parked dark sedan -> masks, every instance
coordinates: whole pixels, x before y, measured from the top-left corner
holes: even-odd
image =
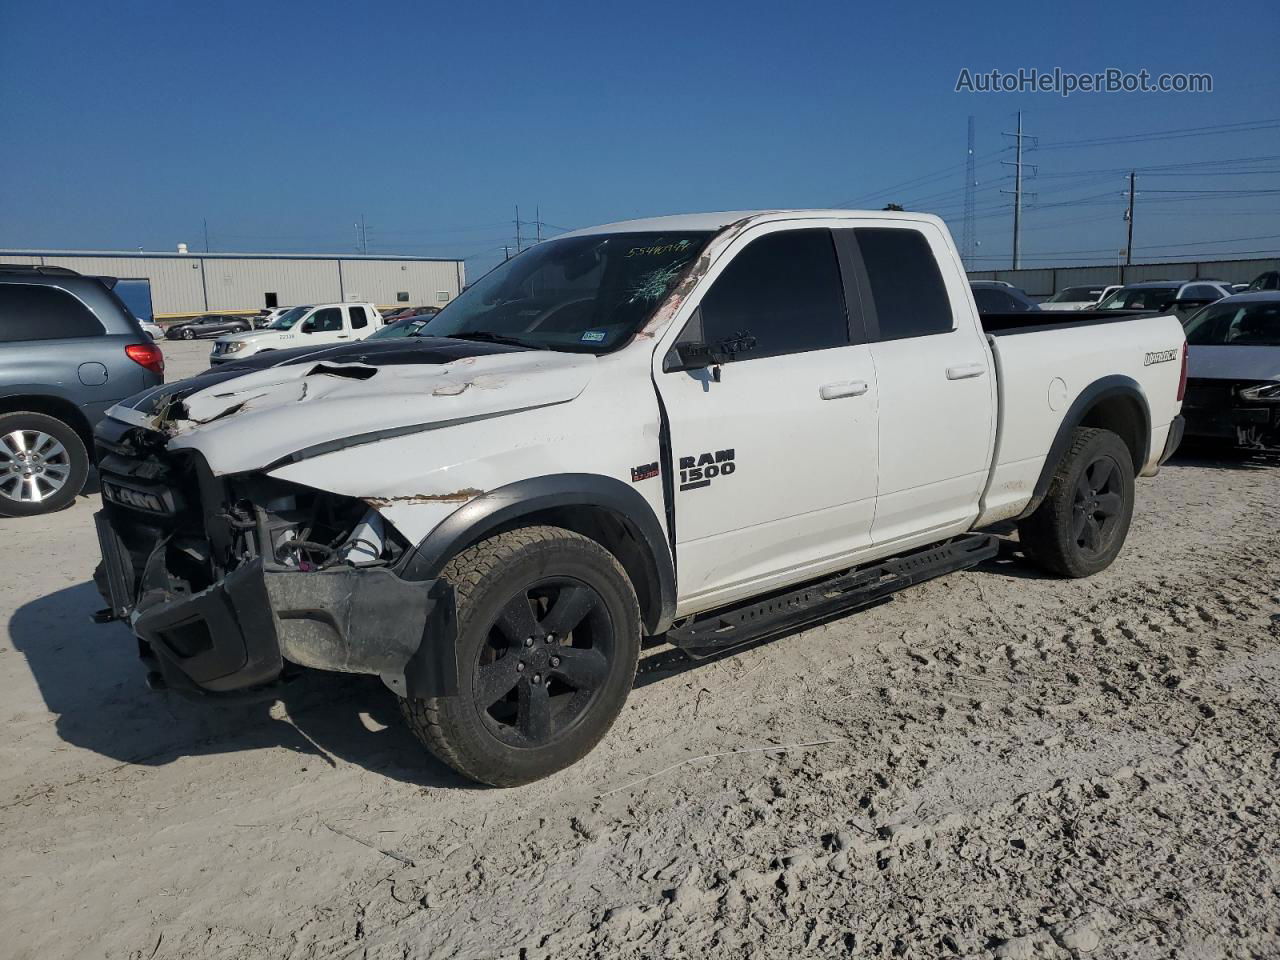
[[[189,340],[226,334],[247,332],[253,329],[253,323],[244,317],[209,314],[195,317],[190,320],[173,324],[165,332],[166,339],[180,339]]]

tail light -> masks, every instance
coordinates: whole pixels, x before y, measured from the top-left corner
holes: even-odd
[[[148,344],[130,344],[124,347],[127,356],[136,363],[148,370],[160,375],[164,374],[164,360],[162,351],[153,343]]]
[[[1176,400],[1180,402],[1184,401],[1188,378],[1188,344],[1184,341],[1181,350],[1181,370]]]

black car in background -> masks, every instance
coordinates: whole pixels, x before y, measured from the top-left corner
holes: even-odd
[[[51,512],[71,504],[85,483],[90,462],[93,427],[113,403],[163,383],[163,355],[106,281],[62,268],[0,265],[0,516],[27,516]]]
[[[1039,311],[1041,307],[1022,290],[1002,281],[991,281],[975,280],[970,283],[978,310],[980,314],[1013,313]]]
[[[195,317],[189,320],[173,324],[165,330],[165,338],[190,340],[227,334],[247,332],[253,329],[253,323],[245,317],[209,314]]]

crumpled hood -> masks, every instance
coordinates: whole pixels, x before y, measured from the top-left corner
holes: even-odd
[[[263,468],[284,459],[315,454],[347,445],[565,402],[577,397],[589,382],[595,361],[591,355],[525,350],[494,352],[491,345],[465,343],[462,356],[421,343],[413,350],[376,350],[354,361],[328,355],[253,371],[218,371],[145,392],[110,409],[113,418],[169,434],[169,448],[200,450],[216,475]]]

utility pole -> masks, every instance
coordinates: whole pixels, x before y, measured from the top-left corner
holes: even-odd
[[[365,218],[365,214],[361,213],[361,217],[360,226],[362,246],[362,253],[367,255],[368,251],[367,242],[367,227]]]
[[[522,251],[521,223],[518,204],[515,207],[515,216],[516,244],[518,253]]]
[[[504,253],[504,261],[510,259],[510,245],[503,245]]]
[[[975,233],[975,190],[976,186],[975,167],[975,131],[974,118],[971,114],[968,118],[968,135],[963,208],[963,219],[961,248],[962,260],[968,270],[973,268]]]
[[[210,253],[209,239],[207,223],[207,218],[202,218],[205,252]]]
[[[535,207],[535,211],[536,243],[542,243],[542,227],[543,225],[540,218],[540,204]]]
[[[1009,165],[1015,168],[1014,208],[1013,229],[1013,252],[1012,263],[1014,270],[1021,267],[1021,228],[1023,193],[1023,142],[1026,137],[1023,132],[1021,112],[1018,111],[1016,133],[1003,133],[1003,135],[1015,137],[1015,161],[1000,161],[1005,165]],[[1001,193],[1011,193],[1002,189]]]
[[[1125,263],[1129,266],[1132,262],[1135,195],[1135,187],[1136,171],[1131,171],[1129,178],[1128,205],[1126,214],[1127,226],[1127,242],[1125,254]]]

